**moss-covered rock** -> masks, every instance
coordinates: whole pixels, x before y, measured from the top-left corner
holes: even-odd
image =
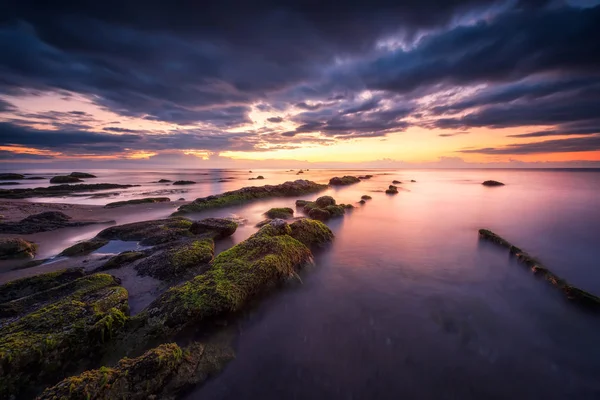
[[[61,252],[58,256],[63,256],[72,257],[85,255],[90,253],[108,244],[109,240],[95,238],[94,239],[77,243],[69,247]]]
[[[104,206],[104,208],[114,208],[128,205],[143,204],[170,202],[170,198],[166,197],[153,197],[151,198],[135,199],[131,200],[114,202],[109,203]]]
[[[345,213],[345,209],[343,206],[339,205],[330,205],[324,208],[326,209],[324,210],[328,211],[331,217],[339,217],[344,215]]]
[[[482,183],[482,185],[487,186],[504,186],[504,183],[498,181],[492,180],[487,180]]]
[[[113,368],[103,367],[99,369],[87,371],[77,376],[67,378],[51,388],[46,389],[38,399],[43,400],[70,399],[74,400],[85,399],[105,400],[122,399],[136,400],[155,399],[168,399],[175,398],[180,392],[204,381],[211,375],[220,371],[233,356],[233,350],[229,347],[194,343],[183,349],[174,343],[169,343],[150,350],[135,359],[124,358]]]
[[[151,334],[160,336],[172,334],[200,321],[241,309],[252,298],[280,282],[296,275],[296,271],[311,260],[311,252],[305,245],[290,236],[292,231],[289,225],[282,220],[274,220],[246,240],[219,254],[208,271],[183,284],[171,288],[152,303],[137,319],[143,318],[146,323],[145,327]]]
[[[212,261],[214,254],[214,243],[212,239],[204,239],[200,240],[193,240],[176,244],[164,250],[153,254],[147,257],[134,267],[140,276],[150,276],[156,279],[168,281],[181,279],[187,277],[193,277],[208,268],[208,264]]]
[[[289,181],[279,185],[269,185],[258,187],[246,187],[241,189],[220,194],[197,199],[192,203],[181,206],[175,214],[182,214],[202,211],[208,209],[218,208],[244,204],[254,200],[268,198],[298,196],[317,192],[326,189],[327,185],[322,185],[306,180],[298,180],[293,182]]]
[[[148,256],[148,253],[139,251],[126,251],[112,257],[105,263],[96,269],[95,272],[108,271],[106,270],[117,269],[140,259]]]
[[[36,254],[37,246],[33,243],[20,238],[0,238],[0,259],[21,258],[32,258]]]
[[[350,209],[354,209],[355,207],[354,205],[350,204],[340,204],[339,206],[347,210]]]
[[[372,198],[371,196],[367,195],[362,195],[361,198],[363,200],[371,200]]]
[[[600,297],[594,295],[570,284],[564,279],[556,275],[547,268],[537,259],[531,256],[522,250],[498,235],[491,231],[486,229],[479,229],[479,238],[490,241],[508,249],[511,254],[515,255],[520,262],[530,268],[534,274],[542,277],[555,286],[561,289],[568,299],[578,304],[596,311],[600,311]]]
[[[110,223],[115,221],[74,220],[70,216],[58,211],[47,211],[37,214],[31,215],[17,222],[12,222],[0,223],[0,233],[31,234],[41,232],[45,232],[68,227],[75,227],[93,224]]]
[[[217,239],[228,237],[234,234],[237,229],[238,225],[235,221],[225,218],[206,218],[195,222],[190,226],[190,231],[194,234],[205,234],[214,238]]]
[[[271,208],[271,209],[267,211],[264,215],[271,219],[279,218],[282,219],[289,219],[293,217],[293,213],[294,213],[293,209],[289,208]]]
[[[325,208],[329,206],[336,205],[336,202],[334,198],[330,196],[320,196],[315,202],[318,208]]]
[[[81,172],[73,172],[68,176],[79,178],[96,178],[98,177],[94,175],[89,173]]]
[[[332,241],[335,236],[328,226],[319,221],[312,219],[303,218],[295,221],[290,225],[291,231],[290,236],[301,242],[307,246],[310,247],[314,246],[321,247]]]
[[[109,340],[124,325],[128,311],[127,293],[111,275],[98,274],[78,279],[83,284],[67,283],[68,288],[63,291],[58,287],[50,289],[52,302],[0,328],[0,377],[0,398],[27,397],[27,391],[39,384],[56,382],[84,361],[91,360],[101,351],[103,343]],[[65,295],[55,299],[54,295]]]
[[[25,176],[21,174],[13,173],[1,173],[0,176],[0,180],[18,180],[25,179]]]
[[[185,218],[169,218],[167,219],[144,221],[121,225],[110,227],[98,233],[97,238],[109,240],[139,241],[141,245],[154,245],[166,243],[171,241],[194,236],[190,229],[194,223],[190,220]]]
[[[72,176],[55,176],[50,179],[50,183],[57,184],[62,184],[73,183],[82,182],[82,180],[76,177]]]
[[[45,291],[54,287],[59,286],[79,278],[83,277],[85,273],[83,268],[70,268],[44,274],[23,278],[8,282],[0,286],[0,303],[8,302],[22,297],[26,297],[39,292]]]
[[[311,202],[307,200],[296,200],[295,203],[296,207],[303,207],[307,204]]]
[[[98,184],[82,184],[70,185],[66,184],[46,187],[20,189],[0,190],[0,198],[17,199],[40,197],[59,197],[68,195],[72,193],[83,192],[88,192],[100,190],[104,190],[126,188],[130,188],[140,185],[127,185],[115,184],[102,183]]]
[[[319,208],[313,208],[309,210],[308,215],[310,218],[322,221],[325,221],[331,218],[331,214],[328,210]]]
[[[356,177],[352,176],[344,176],[342,177],[335,177],[330,179],[329,184],[329,185],[336,186],[348,185],[360,182],[360,179]]]

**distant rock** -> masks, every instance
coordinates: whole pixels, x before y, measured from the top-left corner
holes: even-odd
[[[43,180],[47,179],[47,178],[39,176],[35,176],[31,177],[27,177],[24,179],[29,180]]]
[[[362,205],[366,204],[366,201],[363,199],[361,199],[359,202],[359,204],[364,204]]]
[[[135,199],[124,201],[112,202],[105,205],[104,208],[113,208],[120,207],[128,205],[143,204],[170,202],[170,198],[166,197],[154,197],[152,198]]]
[[[344,176],[342,177],[335,177],[330,179],[329,184],[329,185],[336,186],[348,185],[360,182],[360,179],[356,177],[352,176]]]
[[[401,184],[402,182],[397,180],[393,180],[393,182],[391,183],[396,184]]]
[[[11,173],[1,173],[0,176],[0,180],[18,180],[25,179],[25,176],[21,174]]]
[[[357,177],[361,180],[367,180],[373,177],[373,175],[365,175]]]
[[[249,180],[261,180],[266,179],[261,175],[260,175],[255,178],[249,178]]]
[[[397,194],[398,192],[397,187],[393,185],[390,185],[388,189],[384,192],[387,194]]]
[[[185,198],[179,198],[178,201],[185,201]]]
[[[140,185],[125,185],[115,184],[102,183],[98,184],[58,185],[54,186],[24,189],[0,189],[0,198],[16,199],[20,199],[38,197],[59,197],[71,195],[78,192],[87,192],[101,190],[128,188],[134,187]]]
[[[504,186],[504,183],[498,181],[492,180],[487,180],[482,183],[482,185],[491,187],[496,186]]]
[[[114,223],[114,221],[80,220],[73,220],[70,216],[58,211],[49,211],[31,215],[17,222],[12,222],[0,223],[0,233],[21,234],[30,234],[51,231],[62,228],[82,226],[94,224]]]
[[[0,238],[0,259],[21,258],[33,258],[35,254],[37,247],[35,244],[20,238]]]
[[[372,197],[368,195],[365,195],[361,196],[361,199],[364,200],[371,200],[372,198]]]
[[[108,240],[94,238],[94,239],[77,243],[62,251],[58,256],[63,256],[72,257],[85,255],[90,253],[108,244]]]
[[[20,185],[20,183],[18,182],[14,182],[8,181],[10,182],[0,182],[0,186],[11,186]]]
[[[98,177],[94,175],[89,173],[81,172],[72,172],[70,175],[70,176],[78,178],[96,178]]]
[[[189,230],[194,234],[202,234],[207,233],[214,238],[217,239],[228,237],[232,235],[236,231],[238,224],[230,219],[220,218],[206,218],[201,220],[193,222]]]
[[[416,180],[412,180],[411,178],[411,182],[414,183],[416,182]]]
[[[166,179],[161,179],[157,182],[160,183],[167,183],[172,182],[172,180]]]
[[[173,185],[188,185],[195,184],[198,182],[186,180],[179,180],[174,182],[173,181]]]
[[[55,176],[50,179],[50,183],[56,184],[60,184],[73,183],[82,182],[82,180],[77,177],[71,176]]]

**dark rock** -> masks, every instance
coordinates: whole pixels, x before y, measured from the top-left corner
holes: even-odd
[[[261,180],[265,178],[262,176],[258,176],[255,178],[249,178],[249,180]]]
[[[503,186],[504,184],[500,182],[492,180],[487,180],[482,183],[482,185],[487,186]]]
[[[47,178],[39,176],[35,176],[31,177],[27,177],[24,179],[29,180],[43,180],[47,179]]]
[[[372,199],[372,197],[368,195],[362,195],[361,198],[363,200],[368,200]]]
[[[360,179],[356,177],[352,176],[345,176],[341,177],[335,177],[330,179],[329,184],[333,186],[348,185],[360,182]]]
[[[183,349],[174,343],[169,343],[150,350],[136,358],[124,358],[113,368],[102,367],[101,369],[86,371],[75,377],[67,378],[56,385],[44,391],[37,400],[75,399],[90,399],[101,400],[124,399],[136,400],[155,399],[174,399],[194,385],[204,382],[207,378],[221,370],[234,354],[231,347],[194,343]]]
[[[298,207],[303,207],[307,204],[311,202],[307,200],[296,200],[295,205]]]
[[[110,223],[115,221],[87,221],[83,220],[79,221],[74,221],[67,215],[58,211],[48,211],[29,216],[18,222],[14,222],[0,223],[0,233],[26,234],[30,234],[55,230],[67,227],[72,227],[83,226],[93,224],[97,224]]]
[[[60,184],[73,183],[82,182],[82,180],[76,177],[72,176],[55,176],[50,179],[50,183],[56,184]]]
[[[110,227],[98,233],[97,238],[109,240],[139,241],[141,245],[150,246],[167,243],[173,241],[186,238],[190,238],[194,234],[190,231],[193,221],[183,218],[169,218],[167,219],[144,221],[121,225]]]
[[[264,215],[271,219],[277,219],[275,218],[285,219],[289,219],[293,217],[293,215],[294,211],[290,208],[271,208],[271,209],[267,211]]]
[[[388,189],[384,192],[387,194],[397,194],[398,192],[397,187],[393,185],[390,185]]]
[[[0,186],[11,186],[20,185],[20,183],[18,182],[12,182],[8,181],[10,182],[0,182]]]
[[[62,251],[58,256],[65,256],[69,257],[80,256],[88,254],[102,247],[108,243],[108,240],[94,238],[94,239],[88,241],[84,241],[77,243]]]
[[[326,189],[327,186],[304,180],[298,180],[293,182],[288,182],[278,185],[268,185],[256,187],[246,187],[238,190],[227,192],[217,195],[197,199],[191,203],[181,206],[175,214],[176,215],[193,212],[197,212],[209,209],[225,207],[243,204],[258,199],[278,197],[283,197],[298,196],[317,192]]]
[[[335,199],[333,197],[329,196],[320,196],[315,202],[318,208],[324,208],[328,206],[335,205],[336,203]]]
[[[207,234],[216,239],[228,237],[234,234],[239,224],[229,219],[217,218],[206,218],[195,222],[191,225],[190,230],[193,234]]]
[[[194,181],[182,180],[177,181],[173,182],[173,185],[187,185],[196,184],[196,182]]]
[[[59,185],[43,188],[43,187],[32,189],[20,189],[0,190],[0,198],[19,199],[37,197],[60,197],[72,194],[78,192],[88,192],[92,191],[134,187],[140,185],[126,185],[101,183],[102,184],[89,184],[67,185]]]
[[[306,245],[306,246],[310,247],[314,246],[321,247],[332,241],[335,236],[328,226],[319,221],[312,219],[302,218],[290,224],[291,231],[290,236]]]
[[[412,183],[415,183],[417,181],[415,180],[411,180]]]
[[[96,178],[98,177],[94,175],[89,173],[79,172],[72,172],[70,175],[70,176],[78,178]]]
[[[366,201],[362,199],[358,202],[361,204],[366,204]]]
[[[21,258],[33,258],[38,247],[35,244],[20,238],[0,238],[0,259]]]
[[[7,303],[20,298],[28,297],[36,293],[43,292],[55,287],[75,280],[84,276],[85,273],[83,268],[71,268],[19,279],[0,285],[0,303]]]
[[[25,179],[25,176],[21,174],[11,173],[0,173],[0,180],[16,180]]]
[[[308,213],[308,214],[310,218],[322,221],[326,221],[327,220],[331,217],[331,213],[328,211],[324,209],[316,208],[312,208]]]
[[[367,180],[373,177],[373,175],[365,175],[357,177],[361,180]]]
[[[178,201],[185,201],[185,198],[179,198]]]
[[[155,197],[151,198],[136,199],[124,201],[112,202],[105,205],[104,208],[114,208],[129,205],[140,204],[159,203],[166,202],[170,202],[170,198],[166,197]]]
[[[105,263],[101,266],[95,269],[94,272],[98,272],[105,271],[113,269],[118,269],[122,267],[140,259],[148,256],[147,252],[133,251],[126,251],[112,257]]]
[[[271,223],[272,219],[269,218],[262,221],[261,221],[255,225],[255,227],[260,228],[266,225]]]
[[[160,183],[167,183],[172,182],[172,180],[166,179],[161,179],[157,182]]]
[[[402,182],[397,180],[393,180],[393,182],[391,183],[396,184],[401,184]]]

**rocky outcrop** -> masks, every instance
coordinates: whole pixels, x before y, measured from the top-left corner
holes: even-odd
[[[198,182],[186,180],[179,180],[174,182],[173,181],[173,185],[188,185],[195,184]]]
[[[542,277],[553,285],[562,290],[568,300],[596,311],[600,311],[600,297],[594,295],[570,284],[566,280],[559,277],[548,269],[538,260],[493,232],[486,229],[479,229],[479,237],[484,240],[490,241],[508,249],[510,253],[516,257],[521,263],[530,268],[535,275]]]
[[[97,238],[108,240],[139,241],[141,245],[148,246],[162,244],[183,238],[190,238],[194,235],[190,230],[193,223],[191,220],[183,218],[169,218],[167,219],[144,221],[121,225],[110,227],[98,233]]]
[[[70,216],[58,211],[48,211],[29,216],[17,222],[12,222],[0,223],[0,233],[23,234],[30,234],[51,231],[61,228],[83,226],[93,224],[99,224],[114,223],[114,221],[73,220]]]
[[[56,184],[60,184],[73,183],[82,182],[82,180],[76,177],[72,176],[55,176],[50,179],[50,183]]]
[[[322,185],[306,180],[298,180],[293,182],[289,181],[279,185],[268,185],[257,187],[246,187],[241,189],[220,194],[197,199],[191,203],[181,206],[174,215],[179,215],[187,213],[202,211],[208,209],[218,208],[244,204],[258,199],[297,196],[314,193],[326,189],[327,185]]]
[[[264,213],[264,215],[271,219],[277,219],[275,218],[284,219],[288,219],[293,218],[293,213],[294,213],[293,209],[289,208],[271,208],[271,209]]]
[[[329,184],[329,185],[336,186],[348,185],[360,182],[360,179],[356,177],[352,176],[344,176],[342,177],[335,177],[330,179]]]
[[[492,180],[487,180],[483,182],[482,185],[491,187],[498,186],[504,186],[504,183],[498,181]]]
[[[43,400],[70,399],[88,399],[103,400],[124,399],[135,400],[158,399],[172,399],[191,386],[204,382],[208,377],[220,371],[234,355],[231,347],[208,344],[194,343],[183,349],[173,342],[159,346],[146,352],[141,356],[133,359],[127,358],[121,359],[115,367],[103,367],[99,369],[84,372],[78,376],[67,378],[51,388],[46,389],[38,399]]]
[[[25,176],[21,174],[13,173],[1,173],[0,176],[0,180],[18,180],[25,179]]]
[[[20,199],[38,197],[60,197],[69,195],[73,193],[84,192],[88,192],[100,190],[127,188],[135,187],[140,185],[126,185],[101,183],[99,184],[88,184],[66,185],[59,185],[46,187],[23,189],[6,189],[0,190],[0,198],[15,199]]]
[[[365,175],[357,177],[361,180],[367,180],[373,177],[373,175]]]
[[[398,192],[398,190],[396,186],[392,185],[391,184],[385,192],[387,194],[397,194]]]
[[[299,207],[303,207],[303,211],[311,218],[316,220],[325,221],[331,218],[344,215],[346,209],[353,208],[353,206],[344,204],[337,205],[335,200],[330,196],[322,196],[313,202],[302,200],[297,200],[295,204]]]
[[[333,240],[334,236],[333,232],[331,231],[329,227],[321,222],[313,219],[302,218],[293,222],[290,226],[291,230],[290,236],[309,247],[322,247],[329,243]]]
[[[220,218],[206,218],[195,222],[194,222],[190,228],[191,232],[196,235],[205,234],[215,239],[221,239],[233,235],[237,229],[238,225],[236,222],[230,219]]]
[[[372,198],[371,196],[367,195],[362,195],[361,198],[363,200],[371,200]]]
[[[77,178],[96,178],[98,177],[94,175],[89,173],[81,172],[72,172],[69,176]]]
[[[172,182],[171,180],[167,179],[161,179],[157,182],[160,183],[168,183]]]
[[[108,240],[94,238],[94,239],[77,243],[67,248],[60,253],[59,256],[73,257],[86,255],[108,244]]]
[[[135,199],[131,200],[114,202],[109,203],[104,206],[104,208],[114,208],[128,205],[141,204],[148,204],[155,203],[170,202],[170,198],[166,197],[153,197],[151,198]]]
[[[13,306],[26,311],[0,327],[0,398],[29,398],[38,384],[52,384],[100,353],[104,343],[110,340],[123,326],[128,314],[127,291],[118,285],[117,281],[111,275],[97,274],[62,284],[58,282],[46,292],[34,292],[35,299],[20,298],[1,305],[4,310]],[[52,276],[41,276],[36,278],[39,282],[52,281]],[[2,285],[0,292],[6,291]]]
[[[139,251],[126,251],[112,257],[105,263],[99,267],[94,270],[94,272],[100,272],[109,270],[114,269],[118,269],[134,262],[149,255],[147,252]]]
[[[37,248],[35,244],[20,238],[0,238],[0,259],[23,258],[33,258],[36,252]]]
[[[394,185],[399,184],[403,183],[402,182],[397,180],[393,180],[393,182],[392,182]]]
[[[255,178],[249,178],[249,180],[261,180],[265,179],[264,176],[260,175]]]

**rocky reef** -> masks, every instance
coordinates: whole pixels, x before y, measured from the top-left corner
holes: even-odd
[[[488,229],[479,229],[479,237],[484,240],[490,241],[508,249],[510,253],[516,257],[521,263],[530,268],[533,273],[543,278],[561,290],[565,295],[568,300],[596,311],[600,311],[600,297],[594,295],[570,284],[565,280],[559,277],[544,266],[541,262],[524,251]]]
[[[504,183],[498,181],[492,180],[487,180],[483,182],[482,185],[491,187],[498,186],[504,186]]]
[[[37,214],[31,215],[17,222],[12,222],[0,223],[0,233],[23,234],[31,234],[41,232],[45,232],[68,227],[72,227],[83,226],[93,224],[100,224],[113,223],[114,221],[75,220],[73,220],[70,216],[58,211],[47,211]]]
[[[31,258],[35,255],[37,248],[35,244],[23,239],[19,238],[0,238],[0,259],[21,258]]]
[[[150,197],[152,198],[135,199],[131,200],[123,201],[112,202],[105,205],[104,208],[113,208],[130,205],[139,204],[148,204],[155,203],[170,202],[170,198],[166,197]]]
[[[1,173],[0,176],[0,180],[20,180],[25,179],[25,176],[21,174],[13,173]]]
[[[72,172],[69,176],[77,178],[96,178],[98,177],[94,175],[89,173],[81,172]]]
[[[45,187],[22,189],[4,189],[0,190],[0,198],[15,199],[20,199],[36,197],[59,197],[68,195],[79,192],[88,192],[101,190],[118,189],[135,187],[140,185],[125,185],[117,184],[101,183],[99,184],[90,184],[60,185]]]
[[[324,196],[317,198],[314,202],[303,200],[296,200],[296,207],[302,207],[305,214],[307,214],[310,218],[322,221],[326,221],[332,217],[336,217],[344,215],[347,208],[352,208],[354,206],[342,204],[337,205],[335,200],[330,196]]]
[[[188,185],[195,184],[198,182],[187,180],[179,180],[172,183],[174,185]]]
[[[74,183],[81,182],[83,181],[79,178],[74,176],[68,175],[64,176],[55,176],[50,179],[50,183],[57,184],[61,184]]]
[[[190,231],[193,221],[183,218],[169,218],[167,219],[144,221],[121,225],[110,227],[98,233],[97,239],[131,241],[139,241],[141,246],[151,246],[166,243],[175,240],[187,237],[192,237],[193,233]]]
[[[291,223],[290,226],[291,231],[290,236],[299,241],[308,247],[323,247],[332,241],[334,237],[333,233],[327,225],[317,220],[302,218]]]
[[[272,208],[266,212],[265,211],[265,216],[271,219],[277,219],[275,218],[284,219],[289,219],[293,217],[293,213],[294,213],[293,209],[289,208],[285,207],[287,208]]]
[[[330,179],[329,184],[329,185],[334,186],[339,186],[348,185],[360,182],[360,179],[356,177],[352,176],[345,176],[341,177],[335,177]]]
[[[197,199],[191,203],[181,206],[174,215],[181,215],[186,213],[197,212],[209,209],[225,207],[243,204],[254,200],[279,197],[286,197],[297,196],[314,193],[324,190],[328,187],[311,181],[303,180],[297,180],[295,181],[289,181],[279,185],[269,185],[254,187],[246,187],[241,189],[220,194]]]

